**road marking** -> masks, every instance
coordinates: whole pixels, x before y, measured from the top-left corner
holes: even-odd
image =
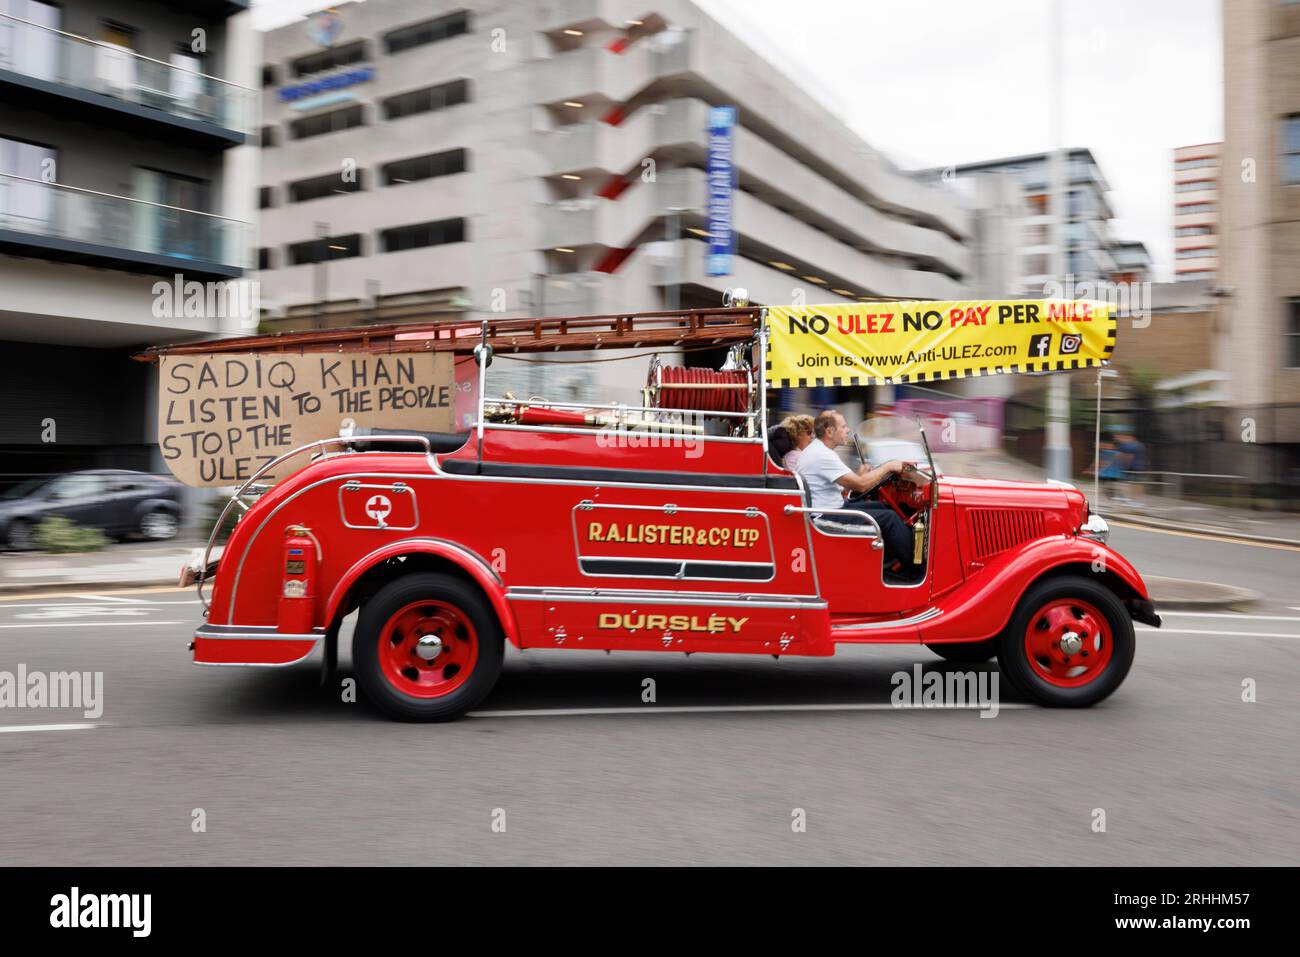
[[[120,594],[157,594],[194,593],[194,586],[188,586],[184,588],[177,586],[144,585],[134,587],[115,589],[106,589],[99,592],[102,597]],[[24,593],[0,597],[0,607],[5,607],[5,603],[13,601],[47,598],[60,598],[77,597],[82,593],[67,591],[31,591]]]
[[[1193,617],[1216,618],[1227,618],[1245,620],[1259,620],[1300,621],[1300,617],[1296,616],[1255,615],[1231,613],[1160,611],[1161,617]]]
[[[32,623],[28,622],[0,624],[0,628],[54,628],[126,626],[139,627],[183,624],[178,621],[146,621],[134,620],[132,621],[95,622],[50,622]]]
[[[1177,629],[1163,628],[1157,629],[1146,626],[1135,629],[1141,632],[1155,634],[1162,632],[1176,634],[1185,634],[1226,637],[1233,636],[1260,637],[1300,639],[1300,635],[1293,634],[1265,632]]]
[[[99,595],[92,595],[80,594],[72,597],[87,599],[94,601],[97,600],[101,602],[135,604],[148,603],[141,599],[127,598]]]
[[[1227,542],[1252,547],[1258,547],[1282,550],[1300,551],[1300,544],[1287,544],[1268,542],[1257,542],[1233,536],[1229,533],[1219,535],[1160,528],[1144,525],[1126,523],[1115,519],[1106,519],[1110,526],[1154,533],[1194,538],[1212,541]]]
[[[851,704],[736,705],[698,706],[661,706],[560,709],[477,711],[468,713],[465,717],[494,718],[556,717],[618,715],[735,713],[766,712],[938,711],[947,710],[981,711],[987,709],[979,705],[938,705],[931,707],[898,707],[888,703]],[[1034,705],[1018,702],[998,703],[998,710],[1029,708]]]
[[[30,725],[0,726],[0,733],[7,733],[41,731],[83,730],[98,727],[97,723],[70,723],[66,724]]]
[[[8,604],[0,603],[0,610],[39,608],[41,609],[54,608],[118,608],[122,606],[91,602],[75,603],[66,603],[45,602],[41,603]],[[139,607],[146,608],[168,605],[196,605],[202,603],[196,599],[191,600],[146,602],[141,602]]]

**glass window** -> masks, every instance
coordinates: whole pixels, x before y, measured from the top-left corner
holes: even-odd
[[[351,234],[344,236],[329,237],[291,245],[288,248],[289,265],[302,265],[361,256],[361,234]]]
[[[383,112],[386,119],[393,120],[412,115],[440,110],[467,102],[468,98],[468,82],[462,79],[436,86],[408,92],[391,97],[383,101]]]
[[[302,77],[367,60],[366,42],[362,39],[339,47],[334,47],[294,60],[291,66],[295,77]]]
[[[467,151],[463,149],[453,150],[396,161],[386,164],[381,168],[383,185],[396,185],[441,176],[465,172],[467,168]]]
[[[294,139],[303,139],[348,129],[364,125],[364,114],[361,104],[291,121],[291,131]]]
[[[381,231],[381,252],[392,252],[465,241],[465,225],[463,219],[452,219],[394,228]]]
[[[1283,151],[1282,164],[1283,184],[1288,185],[1300,185],[1300,113],[1284,117],[1283,136]]]
[[[334,173],[297,181],[289,184],[289,202],[296,203],[338,194],[355,192],[363,189],[364,170],[355,170],[352,177],[345,179],[342,173]]]
[[[1288,368],[1300,368],[1300,299],[1290,299],[1287,303],[1288,313],[1286,338],[1287,342],[1286,354]]]
[[[468,33],[469,29],[469,14],[465,10],[398,29],[385,34],[384,41],[385,52],[391,54]]]

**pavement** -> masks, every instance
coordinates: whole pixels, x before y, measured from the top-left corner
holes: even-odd
[[[991,720],[970,709],[894,708],[890,700],[898,673],[962,670],[915,646],[847,647],[830,659],[508,650],[501,683],[472,716],[448,725],[396,725],[349,698],[350,622],[342,634],[340,684],[321,689],[315,660],[284,668],[200,668],[185,650],[201,611],[191,591],[132,591],[0,599],[0,670],[102,672],[102,715],[73,710],[1,708],[0,863],[12,865],[525,864],[1300,865],[1300,787],[1293,753],[1300,686],[1293,678],[1300,641],[1300,557],[1286,549],[1118,527],[1115,545],[1143,569],[1162,576],[1190,566],[1217,580],[1257,589],[1262,598],[1251,612],[1172,612],[1158,631],[1140,625],[1134,667],[1119,691],[1091,710],[1035,708],[999,682],[999,712]],[[992,681],[998,669],[991,663],[974,669]]]

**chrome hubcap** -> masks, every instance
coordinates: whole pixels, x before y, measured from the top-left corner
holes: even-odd
[[[438,636],[429,634],[420,637],[416,643],[415,651],[418,656],[426,661],[432,661],[443,651],[443,642]]]
[[[1075,655],[1082,649],[1082,638],[1078,633],[1071,631],[1067,631],[1062,636],[1060,640],[1060,647],[1062,652],[1067,655]]]

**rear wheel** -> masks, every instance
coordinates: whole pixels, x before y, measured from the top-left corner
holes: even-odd
[[[499,622],[478,591],[464,580],[445,574],[422,573],[405,576],[384,586],[363,606],[353,638],[353,663],[362,692],[387,716],[401,721],[442,721],[455,719],[478,704],[493,688],[502,667],[504,638]]]
[[[945,660],[960,663],[982,663],[994,657],[998,652],[998,645],[996,639],[975,642],[938,644],[926,644],[927,648]]]
[[[1104,699],[1122,683],[1130,668],[1136,649],[1131,617],[1115,594],[1108,587],[1079,576],[1066,576],[1040,581],[1026,592],[999,641],[998,657],[1002,670],[1015,686],[1039,704],[1051,706],[1086,707]]]

